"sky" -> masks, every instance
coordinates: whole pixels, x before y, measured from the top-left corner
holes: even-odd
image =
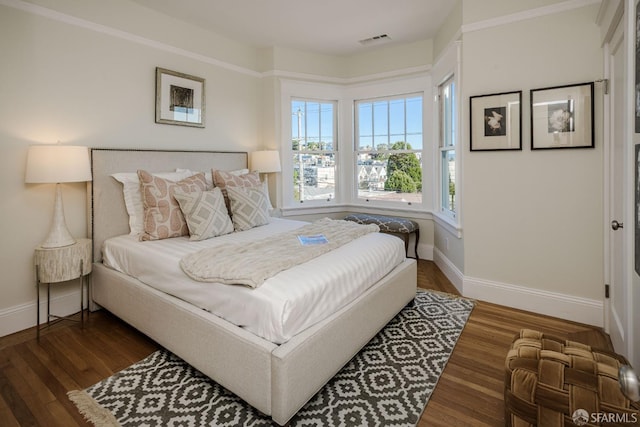
[[[422,97],[416,96],[405,98],[396,98],[371,101],[356,101],[358,138],[360,148],[371,147],[378,144],[392,144],[398,141],[405,141],[410,143],[413,149],[422,149]],[[294,100],[292,104],[292,139],[302,138],[309,142],[321,140],[326,143],[333,142],[333,127],[335,103]]]

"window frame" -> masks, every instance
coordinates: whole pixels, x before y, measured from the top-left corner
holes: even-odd
[[[456,185],[457,179],[458,159],[457,140],[458,126],[457,107],[458,103],[457,94],[457,87],[455,75],[449,75],[438,87],[438,148],[439,154],[438,158],[439,164],[439,201],[438,205],[441,213],[455,220],[457,216],[458,198],[457,191],[454,192],[453,209],[448,208],[450,192],[449,188],[452,181]],[[446,156],[452,152],[454,156],[454,163],[453,178],[449,172],[449,178],[445,179],[445,172]],[[451,92],[452,103],[447,105],[444,92],[447,88]],[[451,172],[449,167],[446,168]],[[446,122],[450,119],[450,123]]]
[[[288,211],[295,211],[303,209],[316,208],[325,209],[337,206],[343,199],[341,182],[343,177],[340,171],[340,157],[342,157],[337,149],[341,145],[340,141],[345,138],[341,130],[342,122],[342,104],[341,100],[342,92],[340,87],[332,84],[324,83],[306,82],[281,79],[280,102],[281,106],[280,129],[281,173],[277,180],[281,195],[278,200],[283,215]],[[292,141],[292,119],[293,115],[292,106],[293,100],[306,100],[314,102],[331,102],[335,104],[334,119],[334,131],[336,135],[336,140],[334,149],[336,154],[335,195],[331,200],[321,199],[301,202],[295,200],[293,185],[294,171]]]
[[[337,115],[338,109],[338,100],[325,100],[297,97],[292,97],[290,103],[290,107],[293,107],[293,102],[302,102],[306,105],[316,103],[320,105],[325,104],[332,104],[332,134],[331,138],[333,142],[333,150],[327,150],[318,149],[312,150],[307,149],[303,150],[295,150],[290,145],[290,153],[292,157],[298,155],[298,156],[311,155],[317,155],[321,156],[330,153],[334,155],[334,181],[333,194],[327,198],[307,199],[296,200],[295,193],[295,189],[292,190],[294,203],[305,204],[324,204],[324,202],[335,203],[336,193],[338,190],[339,180],[336,176],[339,169],[339,151],[340,143],[338,135],[338,119]],[[305,121],[305,139],[307,139],[307,124]],[[319,122],[320,138],[322,135],[322,130],[321,122]],[[294,137],[292,132],[289,143],[292,144]],[[292,179],[295,175],[295,166],[292,171]],[[321,107],[318,119],[322,119]],[[292,117],[297,114],[291,109],[291,113]],[[293,129],[293,118],[292,123],[291,129]],[[296,163],[292,160],[292,164]]]
[[[463,118],[462,114],[460,77],[462,69],[461,64],[461,41],[454,42],[442,53],[441,57],[431,70],[434,83],[433,90],[434,96],[433,135],[435,142],[433,146],[434,160],[434,167],[436,171],[436,182],[434,186],[435,195],[434,200],[435,205],[432,215],[437,225],[459,239],[463,238],[464,188],[463,166],[464,158],[464,152],[461,141],[461,131]],[[439,85],[446,82],[449,78],[453,78],[455,85],[454,93],[457,100],[455,111],[456,116],[455,141],[456,153],[455,176],[456,190],[455,199],[456,215],[447,215],[442,210],[442,165],[440,149],[440,127],[441,127],[438,95]]]
[[[394,78],[339,83],[299,80],[292,78],[280,78],[279,117],[279,128],[276,133],[281,152],[282,171],[277,178],[277,184],[279,188],[278,203],[280,214],[284,217],[312,214],[340,213],[352,209],[357,209],[363,212],[397,214],[406,213],[418,218],[432,218],[435,187],[434,155],[433,146],[436,136],[424,130],[433,123],[429,118],[433,116],[432,92],[431,73],[425,72]],[[354,100],[394,96],[408,93],[422,93],[423,97],[422,125],[423,129],[422,161],[423,167],[422,203],[409,205],[394,203],[359,202],[357,198],[357,183],[355,179],[354,122]],[[291,141],[292,99],[305,99],[325,101],[337,101],[337,125],[338,141],[335,198],[330,201],[323,200],[300,203],[294,201],[293,186],[293,164],[291,156]]]
[[[354,202],[358,204],[364,203],[368,206],[372,206],[404,208],[410,208],[414,206],[424,206],[424,201],[425,175],[424,171],[425,167],[425,116],[424,112],[425,108],[425,91],[419,91],[417,92],[396,94],[388,96],[380,96],[371,98],[357,99],[353,101],[353,142],[354,157],[353,161],[354,173],[352,184],[354,196]],[[419,154],[419,160],[421,165],[420,202],[416,203],[411,201],[386,201],[381,199],[361,197],[360,194],[359,167],[358,162],[360,155],[369,153],[387,153],[391,155],[407,153]],[[421,148],[394,150],[389,149],[380,151],[374,148],[375,144],[375,124],[372,117],[372,129],[371,135],[372,141],[372,150],[364,150],[360,149],[360,122],[359,105],[366,103],[370,103],[372,107],[371,112],[372,116],[374,115],[374,103],[382,101],[387,101],[389,107],[391,102],[395,100],[402,100],[405,102],[404,107],[404,117],[403,132],[405,143],[407,138],[406,101],[415,98],[420,98],[422,115],[421,120]],[[387,143],[392,144],[391,138],[392,136],[390,129],[392,125],[389,119],[391,109],[387,107],[387,121],[386,123],[387,131],[385,135],[388,139]]]

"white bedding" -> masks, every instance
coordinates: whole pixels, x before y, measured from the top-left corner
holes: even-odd
[[[140,242],[135,236],[125,235],[108,239],[103,246],[103,263],[108,266],[138,279],[144,283],[189,302],[215,314],[269,341],[280,344],[346,305],[403,261],[405,256],[403,241],[393,236],[380,233],[371,233],[308,262],[282,272],[267,280],[261,287],[254,289],[242,286],[200,282],[190,279],[179,267],[179,260],[187,254],[228,241],[246,242],[302,227],[306,222],[272,218],[271,223],[248,230],[201,241],[191,241],[186,237]]]

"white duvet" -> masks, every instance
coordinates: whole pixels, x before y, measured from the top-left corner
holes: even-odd
[[[108,239],[103,245],[103,264],[138,279],[146,284],[191,303],[248,330],[261,337],[278,344],[285,342],[298,333],[330,315],[353,300],[404,260],[405,256],[403,241],[393,236],[380,233],[370,233],[319,257],[277,274],[255,289],[242,286],[216,283],[197,282],[188,277],[179,266],[180,259],[186,255],[225,242],[248,242],[301,227],[308,223],[275,218],[267,225],[202,241],[191,241],[186,237],[140,242],[136,236],[124,235]]]

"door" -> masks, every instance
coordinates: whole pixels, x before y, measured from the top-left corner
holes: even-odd
[[[626,60],[627,53],[625,31],[625,18],[619,22],[607,47],[608,57],[606,59],[610,84],[608,109],[609,115],[608,119],[609,127],[607,149],[608,147],[608,218],[604,217],[608,226],[608,234],[607,238],[609,298],[605,302],[605,327],[617,352],[629,356],[630,333],[630,313],[629,309],[631,276],[630,272],[634,268],[631,261],[630,240],[633,230],[633,221],[628,219],[629,200],[628,193],[633,179],[628,166],[629,153],[628,126],[628,100],[625,95],[625,88],[627,83]]]

